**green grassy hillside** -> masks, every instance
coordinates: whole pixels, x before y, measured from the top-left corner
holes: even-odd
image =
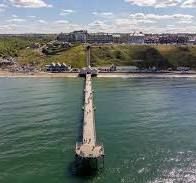
[[[85,64],[85,51],[83,46],[81,45],[75,46],[71,48],[70,48],[66,51],[59,52],[53,55],[46,55],[41,52],[41,49],[35,49],[31,48],[32,45],[36,43],[43,45],[52,40],[45,38],[46,39],[40,38],[33,38],[13,37],[3,37],[5,38],[0,38],[0,57],[15,57],[18,63],[21,64],[30,64],[34,65],[38,67],[43,67],[47,64],[54,62],[58,63],[57,62],[69,64],[73,66],[74,67],[83,67]]]
[[[106,46],[93,47],[91,51],[91,62],[92,66],[108,66],[112,64],[119,66],[135,65],[143,68],[147,68],[155,66],[161,69],[165,69],[169,67],[175,68],[178,66],[189,66],[196,69],[196,46],[186,46],[164,45],[151,46],[151,45],[146,46],[146,45],[137,46],[131,45],[104,45]],[[48,40],[28,38],[14,38],[0,38],[0,57],[4,57],[9,56],[15,57],[19,64],[32,64],[38,67],[43,67],[47,64],[54,62],[64,63],[72,65],[72,67],[77,67],[79,68],[84,67],[86,62],[85,49],[82,45],[76,45],[66,50],[57,53],[53,55],[46,55],[42,53],[40,49],[36,49],[28,48],[34,43],[38,43],[41,45],[45,44]],[[138,60],[142,60],[142,62],[138,62]]]
[[[44,44],[50,40],[48,39],[33,38],[17,37],[3,37],[1,38],[0,39],[0,57],[6,57],[10,56],[15,57],[19,56],[19,52],[27,47],[28,47],[34,44],[35,43]]]
[[[93,48],[92,53],[92,64],[98,66],[114,64],[119,65],[136,65],[142,67],[146,67],[146,68],[154,66],[164,69],[164,68],[182,66],[189,66],[195,68],[196,68],[196,46],[181,46],[169,45],[145,46],[143,45],[139,46],[119,45],[116,45],[112,46],[105,46]],[[138,64],[137,60],[143,60],[143,62]]]
[[[80,45],[81,46],[75,46],[65,51],[58,53],[54,55],[44,55],[44,54],[33,49],[27,49],[21,50],[19,55],[17,59],[19,63],[24,64],[28,64],[28,63],[36,65],[40,67],[44,67],[44,66],[53,62],[58,63],[64,63],[69,64],[73,67],[80,68],[84,66],[86,61],[85,51],[84,47]]]

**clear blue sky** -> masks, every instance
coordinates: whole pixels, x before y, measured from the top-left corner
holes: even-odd
[[[90,32],[132,32],[136,31],[149,32],[196,32],[196,0],[0,0],[0,16],[1,20],[0,25],[0,33],[51,33],[68,32],[80,29],[86,29]]]

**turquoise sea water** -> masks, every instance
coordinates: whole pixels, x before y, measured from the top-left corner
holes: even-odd
[[[78,78],[76,79],[0,79],[0,183],[94,183],[178,183],[192,183],[196,182],[196,80],[192,79],[107,79],[96,78],[92,80],[95,91],[96,117],[97,134],[99,142],[103,142],[106,154],[105,161],[105,168],[96,175],[89,177],[76,176],[72,174],[70,167],[74,159],[74,149],[79,127],[82,117],[83,79]]]

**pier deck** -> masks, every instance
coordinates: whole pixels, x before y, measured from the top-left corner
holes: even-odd
[[[76,155],[83,158],[98,158],[104,156],[104,150],[103,145],[100,145],[96,143],[96,136],[95,119],[93,99],[93,95],[92,84],[91,74],[87,74],[86,77],[84,93],[85,97],[84,102],[84,110],[83,129],[83,135],[82,142],[80,143],[76,143]]]

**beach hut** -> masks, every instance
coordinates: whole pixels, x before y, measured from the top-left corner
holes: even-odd
[[[64,63],[62,64],[61,65],[61,71],[63,72],[67,72],[71,70],[71,66]]]

